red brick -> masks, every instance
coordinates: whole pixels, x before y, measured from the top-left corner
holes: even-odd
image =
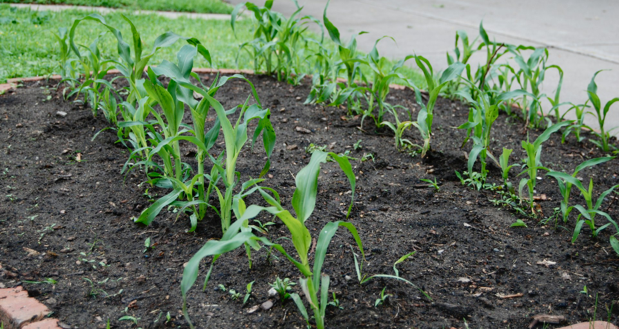
[[[618,327],[612,324],[605,321],[596,321],[592,322],[584,322],[560,328],[558,329],[618,329]]]
[[[21,287],[6,289],[0,289],[0,320],[4,323],[5,329],[21,328],[23,326],[31,322],[40,320],[50,312],[48,308],[37,300],[33,298],[29,298],[27,292]]]
[[[62,328],[58,326],[58,320],[49,318],[41,321],[29,324],[21,328],[24,329],[60,329]]]
[[[0,94],[3,94],[1,93],[6,92],[13,89],[15,87],[11,84],[7,83],[8,84],[0,84]]]
[[[51,75],[53,76],[45,77],[40,76],[34,77],[15,78],[7,79],[8,84],[9,83],[29,82],[33,82],[50,79],[51,80],[60,80],[63,78],[59,75]]]

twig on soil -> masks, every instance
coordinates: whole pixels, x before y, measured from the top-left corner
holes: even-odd
[[[533,316],[533,322],[529,325],[529,329],[531,329],[535,327],[539,322],[546,323],[555,324],[559,324],[562,322],[566,321],[566,319],[564,316],[560,316],[543,314],[541,314]]]

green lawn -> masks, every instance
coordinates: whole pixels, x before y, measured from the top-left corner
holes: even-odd
[[[57,32],[59,27],[70,27],[74,19],[84,17],[87,13],[83,11],[41,12],[12,8],[7,5],[0,5],[0,83],[6,82],[6,78],[48,75],[58,71],[58,45],[52,34]],[[199,39],[210,51],[215,66],[219,68],[237,68],[236,61],[239,41],[251,38],[253,31],[249,20],[238,21],[237,35],[239,39],[234,37],[228,20],[174,19],[163,18],[157,15],[127,15],[142,35],[145,50],[150,50],[156,37],[165,32],[172,31],[180,35]],[[93,22],[83,22],[79,27],[76,34],[77,43],[89,45],[98,34],[106,31],[100,25]],[[110,33],[106,33],[99,45],[104,57],[117,57],[116,41]],[[108,22],[120,29],[125,39],[130,42],[131,34],[127,23],[116,13],[104,16]],[[156,64],[165,59],[176,62],[175,53],[183,45],[179,42],[178,47],[172,47],[160,50],[151,63]],[[244,53],[239,60],[241,69],[251,69],[252,63]],[[194,67],[209,67],[205,60],[198,60]]]
[[[59,27],[70,27],[74,19],[84,17],[88,12],[74,10],[58,12],[40,12],[23,9],[12,8],[5,4],[0,4],[0,83],[5,83],[8,78],[51,75],[59,72],[59,47],[52,33],[57,33]],[[163,18],[157,15],[127,15],[142,35],[145,50],[149,52],[156,37],[165,32],[170,31],[186,37],[194,37],[201,41],[210,51],[214,66],[218,68],[253,69],[253,61],[244,51],[236,64],[239,44],[252,38],[254,28],[250,19],[237,20],[236,38],[232,32],[229,21],[225,20],[211,20],[180,18],[176,19]],[[99,24],[87,21],[80,24],[76,34],[77,44],[89,45],[100,34],[105,32],[99,45],[104,58],[117,58],[116,39]],[[130,42],[131,36],[128,24],[121,18],[119,12],[103,15],[110,24],[119,28],[125,39]],[[180,41],[178,45],[160,50],[150,63],[156,66],[163,58],[176,63],[175,53],[182,45]],[[425,86],[424,80],[417,70],[404,66],[402,73],[413,80],[420,88]],[[195,67],[211,67],[201,58],[195,62]]]
[[[48,4],[63,4],[89,6],[97,6],[117,8],[123,8],[149,10],[168,11],[194,12],[201,13],[218,13],[229,14],[232,10],[231,6],[219,0],[0,0],[0,3],[25,3]]]

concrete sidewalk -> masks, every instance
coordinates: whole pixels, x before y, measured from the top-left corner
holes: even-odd
[[[125,12],[129,9],[120,9],[104,7],[77,6],[67,5],[51,5],[29,4],[21,4],[11,3],[9,6],[19,8],[30,8],[31,10],[46,11],[80,10],[90,12],[96,12],[102,14],[106,14],[119,11],[121,12]],[[203,19],[226,20],[230,20],[230,15],[224,14],[209,14],[199,13],[177,12],[161,11],[139,10],[137,11],[132,11],[133,14],[152,14],[174,19],[181,18],[181,17],[195,19]]]
[[[525,0],[515,1],[483,0],[383,0],[332,0],[328,9],[328,17],[338,28],[344,40],[348,40],[351,35],[360,31],[371,32],[358,38],[359,48],[364,51],[370,51],[376,39],[384,35],[394,36],[397,44],[387,40],[382,41],[379,47],[381,55],[391,58],[400,58],[414,53],[427,57],[437,71],[446,68],[446,51],[453,51],[456,30],[465,30],[471,40],[479,35],[479,24],[481,20],[491,39],[512,44],[521,44],[548,48],[550,53],[549,63],[561,66],[564,71],[564,80],[561,94],[562,101],[570,101],[579,104],[587,100],[586,88],[593,74],[599,69],[612,69],[597,76],[598,91],[603,103],[619,95],[619,2],[598,0],[581,1],[575,0]],[[327,0],[298,0],[300,6],[304,6],[303,14],[309,14],[321,19]],[[291,0],[276,0],[273,9],[289,15],[297,9]],[[549,72],[543,90],[550,95],[554,95],[558,80],[558,76],[554,70]],[[619,126],[619,102],[611,108],[605,127]],[[471,58],[473,63],[485,61],[485,53],[478,52]],[[596,129],[598,124],[589,116],[586,122]],[[229,0],[235,5],[244,1]]]

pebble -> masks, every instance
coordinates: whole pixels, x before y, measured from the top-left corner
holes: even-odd
[[[348,275],[346,275],[345,278],[346,281],[349,281],[353,279]]]
[[[277,295],[278,294],[276,290],[273,288],[272,288],[268,290],[268,295],[269,297],[273,297]]]
[[[260,307],[264,310],[268,310],[273,307],[273,302],[270,300],[265,301],[267,302],[262,303]]]
[[[57,113],[56,114],[61,117],[65,117],[67,116],[67,112],[61,111],[57,111]]]

